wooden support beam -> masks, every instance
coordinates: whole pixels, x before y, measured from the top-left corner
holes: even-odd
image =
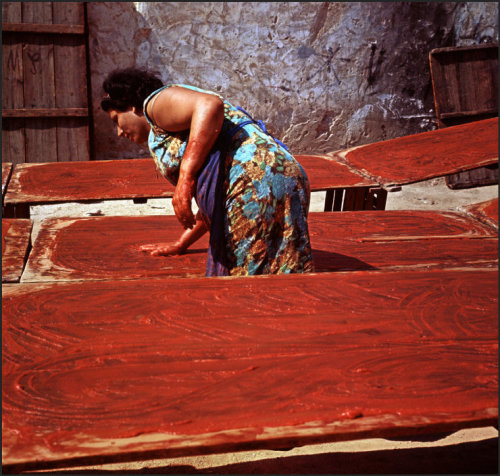
[[[43,23],[2,23],[2,32],[15,33],[45,34],[70,35],[83,35],[85,32],[85,26],[83,25],[55,24]]]
[[[2,118],[25,118],[48,117],[89,117],[89,112],[88,108],[22,108],[18,109],[2,109]]]

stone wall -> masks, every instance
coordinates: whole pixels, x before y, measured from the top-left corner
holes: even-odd
[[[435,127],[433,101],[428,58],[429,51],[436,47],[468,45],[498,40],[498,7],[496,2],[372,2],[368,3],[326,2],[301,3],[289,2],[200,2],[88,2],[90,56],[96,159],[148,156],[147,151],[124,139],[118,138],[106,114],[99,109],[102,81],[108,72],[118,67],[145,66],[159,72],[165,82],[185,83],[220,92],[234,104],[242,106],[257,119],[262,119],[273,134],[280,138],[296,153],[320,153],[424,131]]]

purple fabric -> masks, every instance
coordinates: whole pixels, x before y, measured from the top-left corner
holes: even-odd
[[[225,158],[224,148],[219,145],[223,142],[218,140],[206,160],[205,164],[198,177],[197,183],[196,198],[197,204],[205,222],[209,227],[210,237],[206,268],[206,276],[225,276],[229,275],[227,259],[225,232],[225,216],[223,188],[225,176],[225,172],[224,168]]]

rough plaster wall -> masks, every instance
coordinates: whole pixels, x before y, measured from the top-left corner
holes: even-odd
[[[494,2],[467,3],[445,2],[298,3],[292,2],[210,2],[194,3],[172,2],[89,2],[90,52],[97,159],[148,156],[147,151],[117,137],[109,120],[99,108],[102,81],[108,72],[117,67],[144,66],[160,72],[165,82],[185,83],[220,92],[235,105],[241,105],[255,117],[264,121],[275,135],[284,140],[294,153],[319,153],[401,136],[434,128],[433,98],[428,61],[428,52],[435,47],[469,45],[498,39],[498,5]]]

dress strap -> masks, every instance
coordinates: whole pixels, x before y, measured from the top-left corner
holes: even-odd
[[[160,92],[169,87],[170,87],[170,85],[166,85],[162,87],[151,93],[145,100],[143,104],[143,111],[146,118],[151,124],[151,125],[156,126],[156,123],[154,122],[154,118],[148,114],[146,110],[149,103],[151,102],[152,106],[153,106]]]
[[[250,118],[250,120],[245,121],[239,124],[229,132],[231,139],[240,129],[249,124],[254,124],[258,126],[263,132],[271,137],[281,146],[286,150],[289,151],[285,144],[275,137],[268,132],[266,127],[262,120],[254,120],[244,109],[239,106],[235,107],[242,112]]]

